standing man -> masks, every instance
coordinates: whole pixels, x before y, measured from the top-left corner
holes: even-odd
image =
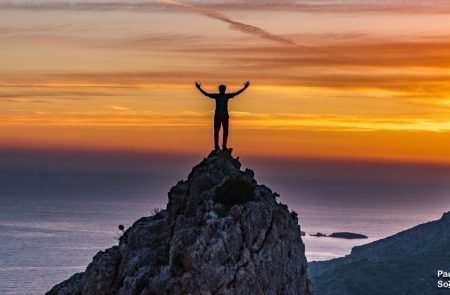
[[[219,145],[218,136],[222,124],[223,127],[223,136],[222,149],[227,150],[227,143],[229,123],[228,104],[228,100],[238,95],[244,91],[250,85],[250,81],[244,82],[244,87],[238,91],[233,93],[226,93],[226,85],[222,85],[218,86],[219,93],[214,93],[212,94],[208,93],[201,88],[201,84],[199,82],[195,82],[196,86],[201,93],[210,98],[215,99],[216,103],[215,113],[214,118],[214,137],[215,151],[220,149]]]

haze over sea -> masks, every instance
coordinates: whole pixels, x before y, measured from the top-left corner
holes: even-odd
[[[203,155],[186,156],[162,154],[111,153],[1,150],[0,155],[0,237],[2,244],[0,251],[0,294],[42,294],[55,284],[84,269],[98,251],[106,249],[117,243],[115,239],[117,225],[122,224],[127,227],[140,217],[150,215],[153,208],[165,207],[167,200],[167,192],[178,180],[185,179],[193,166],[201,160]],[[281,194],[280,200],[298,213],[302,229],[305,233],[347,231],[362,233],[370,237],[366,240],[347,240],[304,236],[308,261],[323,260],[348,254],[353,246],[379,239],[424,222],[440,218],[443,212],[450,210],[449,194],[450,167],[443,165],[308,159],[271,159],[242,157],[243,168],[254,168],[257,180]]]

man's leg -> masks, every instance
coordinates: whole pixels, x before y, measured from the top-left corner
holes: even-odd
[[[220,117],[216,115],[215,117],[214,115],[214,139],[215,149],[220,149],[218,140],[218,136],[221,124],[221,122]]]
[[[229,116],[227,115],[225,116],[224,116],[222,120],[223,130],[223,143],[222,147],[225,148],[227,147],[228,132],[229,128]]]

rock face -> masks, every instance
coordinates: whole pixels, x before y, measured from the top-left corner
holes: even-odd
[[[256,184],[253,171],[249,170],[241,171],[239,161],[231,156],[231,151],[213,152],[191,171],[186,181],[181,181],[170,190],[167,209],[152,216],[139,219],[125,232],[118,245],[96,254],[84,273],[79,273],[52,288],[47,294],[252,294],[311,294],[311,287],[307,274],[307,263],[304,253],[304,247],[296,214],[289,212],[287,206],[277,202],[273,192],[265,186]]]
[[[447,212],[438,220],[419,225],[394,235],[365,245],[354,247],[350,255],[326,261],[311,262],[309,266],[309,273],[314,284],[314,290],[316,294],[377,294],[443,294],[448,293],[449,289],[437,287],[439,280],[448,281],[448,279],[439,279],[436,274],[438,270],[448,270],[450,258],[450,212]]]

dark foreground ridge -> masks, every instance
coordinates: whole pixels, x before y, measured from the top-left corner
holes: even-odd
[[[309,266],[309,273],[314,284],[314,289],[317,294],[331,294],[335,295],[344,294],[365,294],[369,295],[396,294],[449,294],[449,288],[438,288],[438,281],[448,282],[449,278],[437,277],[438,270],[448,271],[450,264],[450,212],[447,212],[438,220],[419,225],[389,237],[365,245],[354,247],[350,255],[326,261],[311,262]]]
[[[231,150],[213,152],[191,171],[186,181],[181,181],[170,190],[167,208],[153,216],[140,218],[125,233],[118,245],[96,254],[92,261],[83,273],[79,273],[52,288],[47,294],[243,294],[311,294],[311,288],[307,273],[307,264],[300,229],[296,215],[290,213],[287,206],[277,202],[274,193],[265,185],[258,185],[251,170],[240,171],[240,161],[231,157]]]

